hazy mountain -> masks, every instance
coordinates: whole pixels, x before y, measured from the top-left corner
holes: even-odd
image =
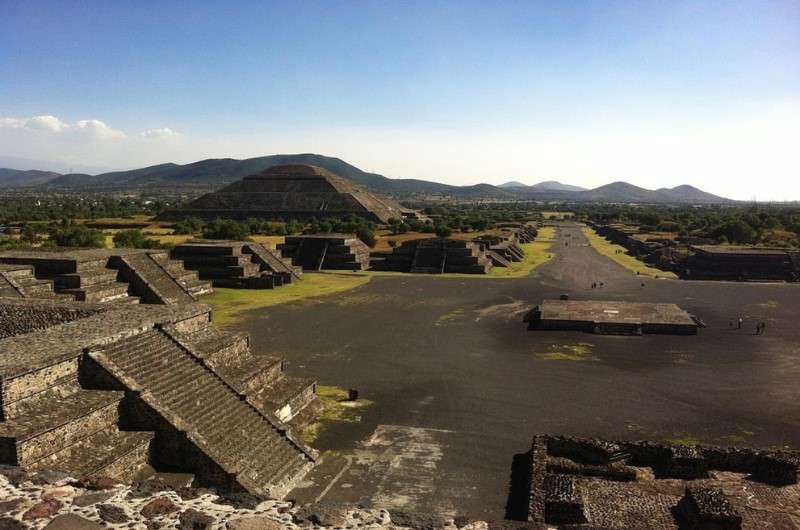
[[[345,177],[373,191],[402,198],[426,197],[433,195],[467,199],[582,201],[657,203],[721,203],[729,200],[702,191],[689,185],[678,186],[670,189],[648,190],[623,182],[616,182],[590,190],[553,181],[546,181],[530,186],[513,182],[498,186],[487,184],[456,186],[416,179],[391,179],[379,174],[366,172],[340,159],[314,154],[274,155],[241,160],[233,159],[209,159],[183,165],[168,163],[127,171],[117,171],[93,175],[82,173],[64,174],[36,171],[1,170],[0,186],[45,186],[53,188],[90,189],[149,189],[161,187],[185,188],[194,186],[219,187],[276,165],[291,164],[309,164],[318,166]]]
[[[5,168],[0,168],[0,186],[5,187],[31,187],[46,184],[61,176],[59,173],[36,170],[21,170]]]
[[[560,183],[559,181],[544,181],[530,186],[531,189],[539,191],[568,191],[577,192],[587,190],[583,187]]]
[[[0,168],[5,168],[21,170],[36,170],[49,172],[53,172],[61,174],[77,172],[92,174],[107,172],[112,169],[108,167],[94,166],[79,164],[73,164],[61,161],[45,160],[37,160],[19,157],[0,155]]]
[[[497,186],[504,189],[515,190],[523,189],[527,192],[535,191],[544,192],[574,192],[587,190],[586,188],[562,183],[552,180],[548,181],[544,181],[533,185],[527,185],[517,181],[511,181]]]

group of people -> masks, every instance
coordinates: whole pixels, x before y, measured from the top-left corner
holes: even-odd
[[[761,322],[756,323],[756,330],[754,334],[759,335],[763,334],[766,326],[766,323],[763,321],[759,321]],[[742,329],[744,321],[742,317],[739,317],[737,323],[737,329]]]

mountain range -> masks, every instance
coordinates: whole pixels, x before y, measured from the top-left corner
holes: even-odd
[[[340,159],[316,154],[298,154],[294,155],[275,155],[245,159],[209,159],[183,165],[168,163],[133,170],[102,173],[94,175],[83,173],[61,174],[57,172],[0,168],[0,186],[54,189],[79,189],[83,190],[118,189],[219,187],[276,165],[291,164],[309,164],[318,166],[345,177],[372,191],[403,199],[442,196],[463,199],[585,201],[639,203],[720,204],[734,201],[702,191],[689,185],[649,190],[624,182],[616,182],[593,189],[587,189],[550,180],[529,186],[519,182],[508,182],[499,186],[484,184],[457,186],[417,179],[391,179],[379,174],[366,172]]]

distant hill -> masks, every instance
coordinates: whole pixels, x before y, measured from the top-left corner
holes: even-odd
[[[498,185],[499,188],[518,188],[527,187],[527,185],[518,181],[511,181]]]
[[[7,187],[34,187],[49,183],[61,176],[59,173],[35,170],[20,170],[4,168],[0,168],[0,186]]]
[[[533,185],[527,185],[517,181],[513,181],[502,184],[498,187],[505,189],[513,190],[521,188],[527,191],[556,192],[566,191],[567,192],[574,192],[586,190],[586,188],[562,183],[552,180],[548,181],[544,181]]]
[[[702,191],[689,185],[678,186],[670,189],[648,190],[623,182],[616,182],[590,190],[554,181],[547,181],[529,186],[514,181],[498,186],[484,184],[457,186],[416,179],[391,179],[379,174],[366,172],[340,159],[316,154],[295,154],[291,155],[274,155],[241,160],[226,158],[205,160],[183,165],[168,163],[127,171],[117,171],[93,175],[82,173],[65,174],[37,171],[0,170],[0,185],[9,187],[22,186],[45,186],[49,188],[91,189],[149,189],[161,187],[184,188],[201,186],[218,188],[249,175],[261,172],[272,166],[290,164],[306,164],[318,166],[349,179],[375,192],[402,198],[424,198],[432,195],[466,199],[581,201],[660,203],[723,203],[732,201]]]

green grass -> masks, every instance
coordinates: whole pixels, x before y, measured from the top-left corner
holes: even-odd
[[[642,276],[662,278],[678,278],[675,274],[671,272],[665,271],[652,267],[632,256],[627,254],[627,250],[623,247],[613,243],[602,237],[589,227],[583,227],[583,231],[592,247],[601,254],[609,258],[634,273],[638,273]]]
[[[340,387],[318,385],[316,389],[317,398],[322,402],[324,408],[317,416],[314,421],[303,430],[302,437],[308,443],[313,443],[330,423],[357,423],[361,421],[361,410],[372,405],[372,401],[365,399],[359,399],[355,401],[347,401],[348,392]]]
[[[369,282],[371,278],[366,275],[355,275],[331,273],[305,273],[301,278],[288,285],[274,289],[239,289],[215,288],[213,294],[203,297],[200,301],[208,304],[212,307],[214,322],[219,326],[225,326],[237,322],[244,312],[299,300],[320,297],[353,289]]]
[[[549,351],[539,352],[535,355],[542,360],[555,361],[592,361],[597,360],[592,354],[594,345],[590,343],[578,343],[573,345],[565,344],[554,344],[550,346]]]
[[[540,227],[538,236],[535,241],[530,243],[525,243],[520,245],[524,253],[523,260],[519,262],[512,262],[509,267],[493,267],[487,275],[488,277],[499,278],[515,278],[524,277],[528,275],[534,270],[551,259],[553,255],[550,251],[554,238],[555,229],[552,227]]]

